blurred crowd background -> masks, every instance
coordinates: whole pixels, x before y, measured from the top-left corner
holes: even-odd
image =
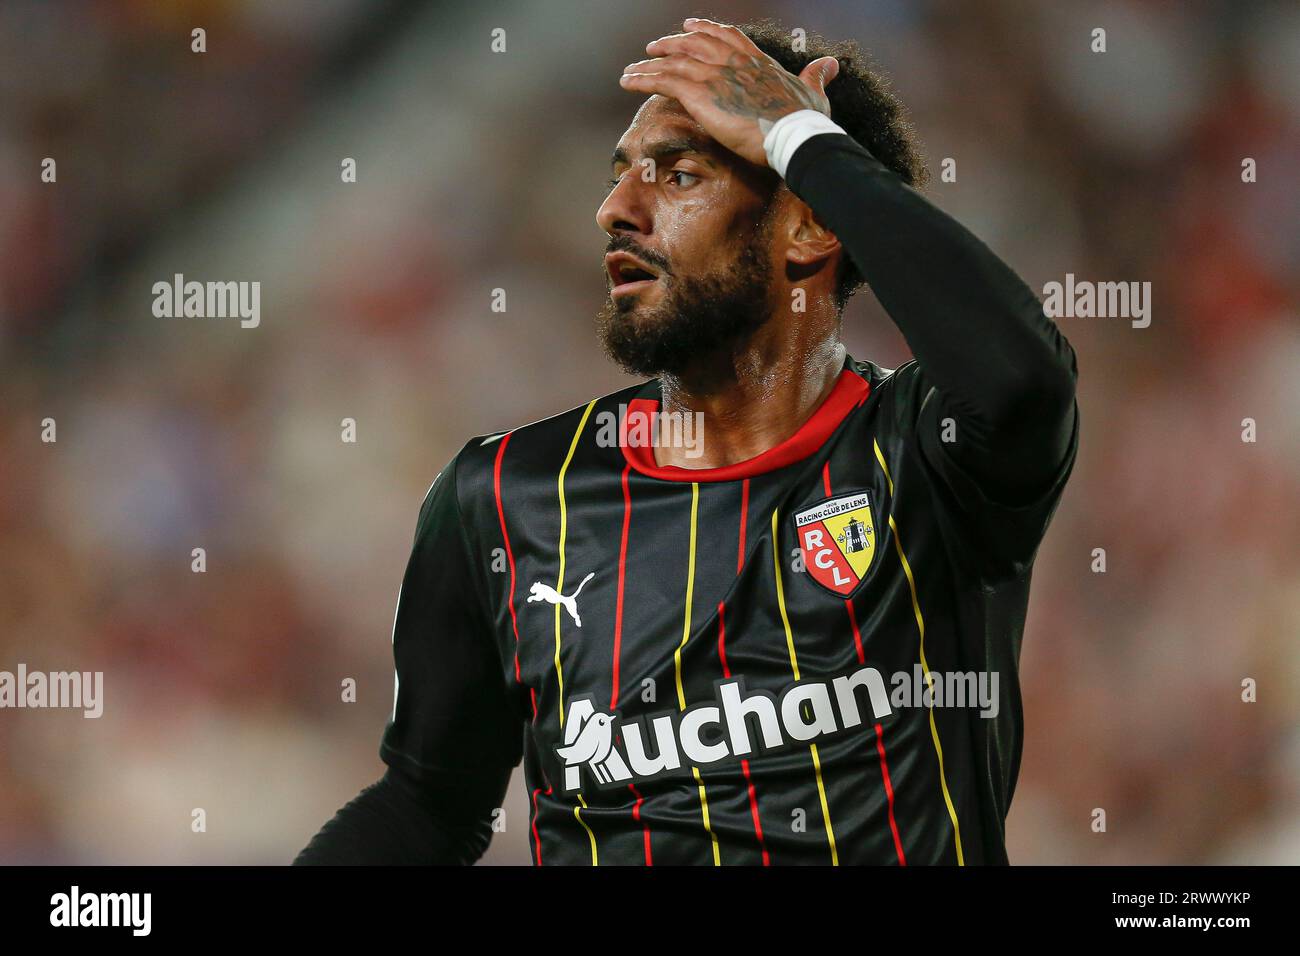
[[[1080,359],[1081,457],[1039,558],[1022,658],[1028,741],[1008,828],[1015,863],[1293,863],[1300,859],[1300,288],[1300,7],[1291,2],[917,2],[913,0],[440,4],[351,0],[5,1],[0,22],[0,669],[105,671],[105,713],[0,710],[0,863],[286,863],[333,811],[381,773],[377,741],[392,703],[390,621],[419,506],[430,480],[467,438],[558,412],[627,383],[600,355],[592,320],[605,295],[597,212],[610,153],[640,100],[617,86],[620,69],[689,14],[736,22],[765,16],[833,38],[856,37],[891,77],[925,143],[933,199],[973,229],[1037,288],[1070,272],[1083,279],[1153,282],[1151,327],[1116,319],[1061,319]],[[174,276],[262,282],[261,327],[243,330],[236,319],[155,319],[151,286]],[[851,353],[893,367],[909,357],[904,342],[867,292],[852,301],[844,326]],[[527,863],[525,793],[517,779],[486,863]],[[39,180],[43,158],[57,159],[57,184]],[[357,703],[340,702],[340,681],[357,680]],[[190,52],[192,28],[206,29],[207,53]],[[357,420],[357,443],[340,441],[341,419]],[[207,573],[190,572],[194,547],[207,549]],[[1241,702],[1243,678],[1258,681],[1258,702]],[[507,312],[491,311],[491,289],[507,289]],[[40,441],[42,419],[56,419],[57,443]],[[340,182],[345,157],[357,160],[358,182]],[[937,176],[945,157],[957,160],[955,184]],[[1106,29],[1107,52],[1091,52],[1093,28]],[[1244,158],[1257,161],[1258,182],[1241,181]],[[505,29],[506,53],[491,52],[492,29]],[[1091,830],[1093,808],[1106,809],[1106,833]],[[193,808],[206,811],[206,833],[191,831]],[[1257,422],[1257,442],[1241,441],[1244,418]],[[1093,573],[1095,548],[1106,549],[1107,572]]]

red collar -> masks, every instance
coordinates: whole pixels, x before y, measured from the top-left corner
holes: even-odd
[[[628,419],[635,414],[647,415],[658,410],[660,402],[654,399],[638,398],[629,401],[627,413],[620,422],[620,446],[629,465],[635,470],[650,477],[673,481],[702,482],[718,482],[748,478],[778,469],[808,457],[820,448],[849,413],[865,401],[869,393],[869,382],[847,368],[842,371],[831,393],[796,432],[774,447],[753,458],[726,466],[703,469],[692,469],[674,465],[662,466],[655,463],[653,445],[630,445],[627,440]]]

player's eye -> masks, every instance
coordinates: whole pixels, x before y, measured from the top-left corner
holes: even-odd
[[[669,179],[675,179],[678,177],[685,177],[693,182],[680,182],[680,180],[676,181],[676,185],[683,188],[687,188],[699,180],[699,176],[683,170],[674,170],[669,173]]]

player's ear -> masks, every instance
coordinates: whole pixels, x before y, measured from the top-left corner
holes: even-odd
[[[814,266],[831,257],[841,250],[841,245],[837,237],[819,221],[809,206],[791,194],[790,201],[791,208],[786,218],[788,234],[787,261],[799,266]]]

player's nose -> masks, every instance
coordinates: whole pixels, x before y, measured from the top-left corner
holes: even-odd
[[[599,227],[610,237],[629,232],[650,233],[652,222],[645,185],[634,169],[623,174],[599,208],[596,217]]]

